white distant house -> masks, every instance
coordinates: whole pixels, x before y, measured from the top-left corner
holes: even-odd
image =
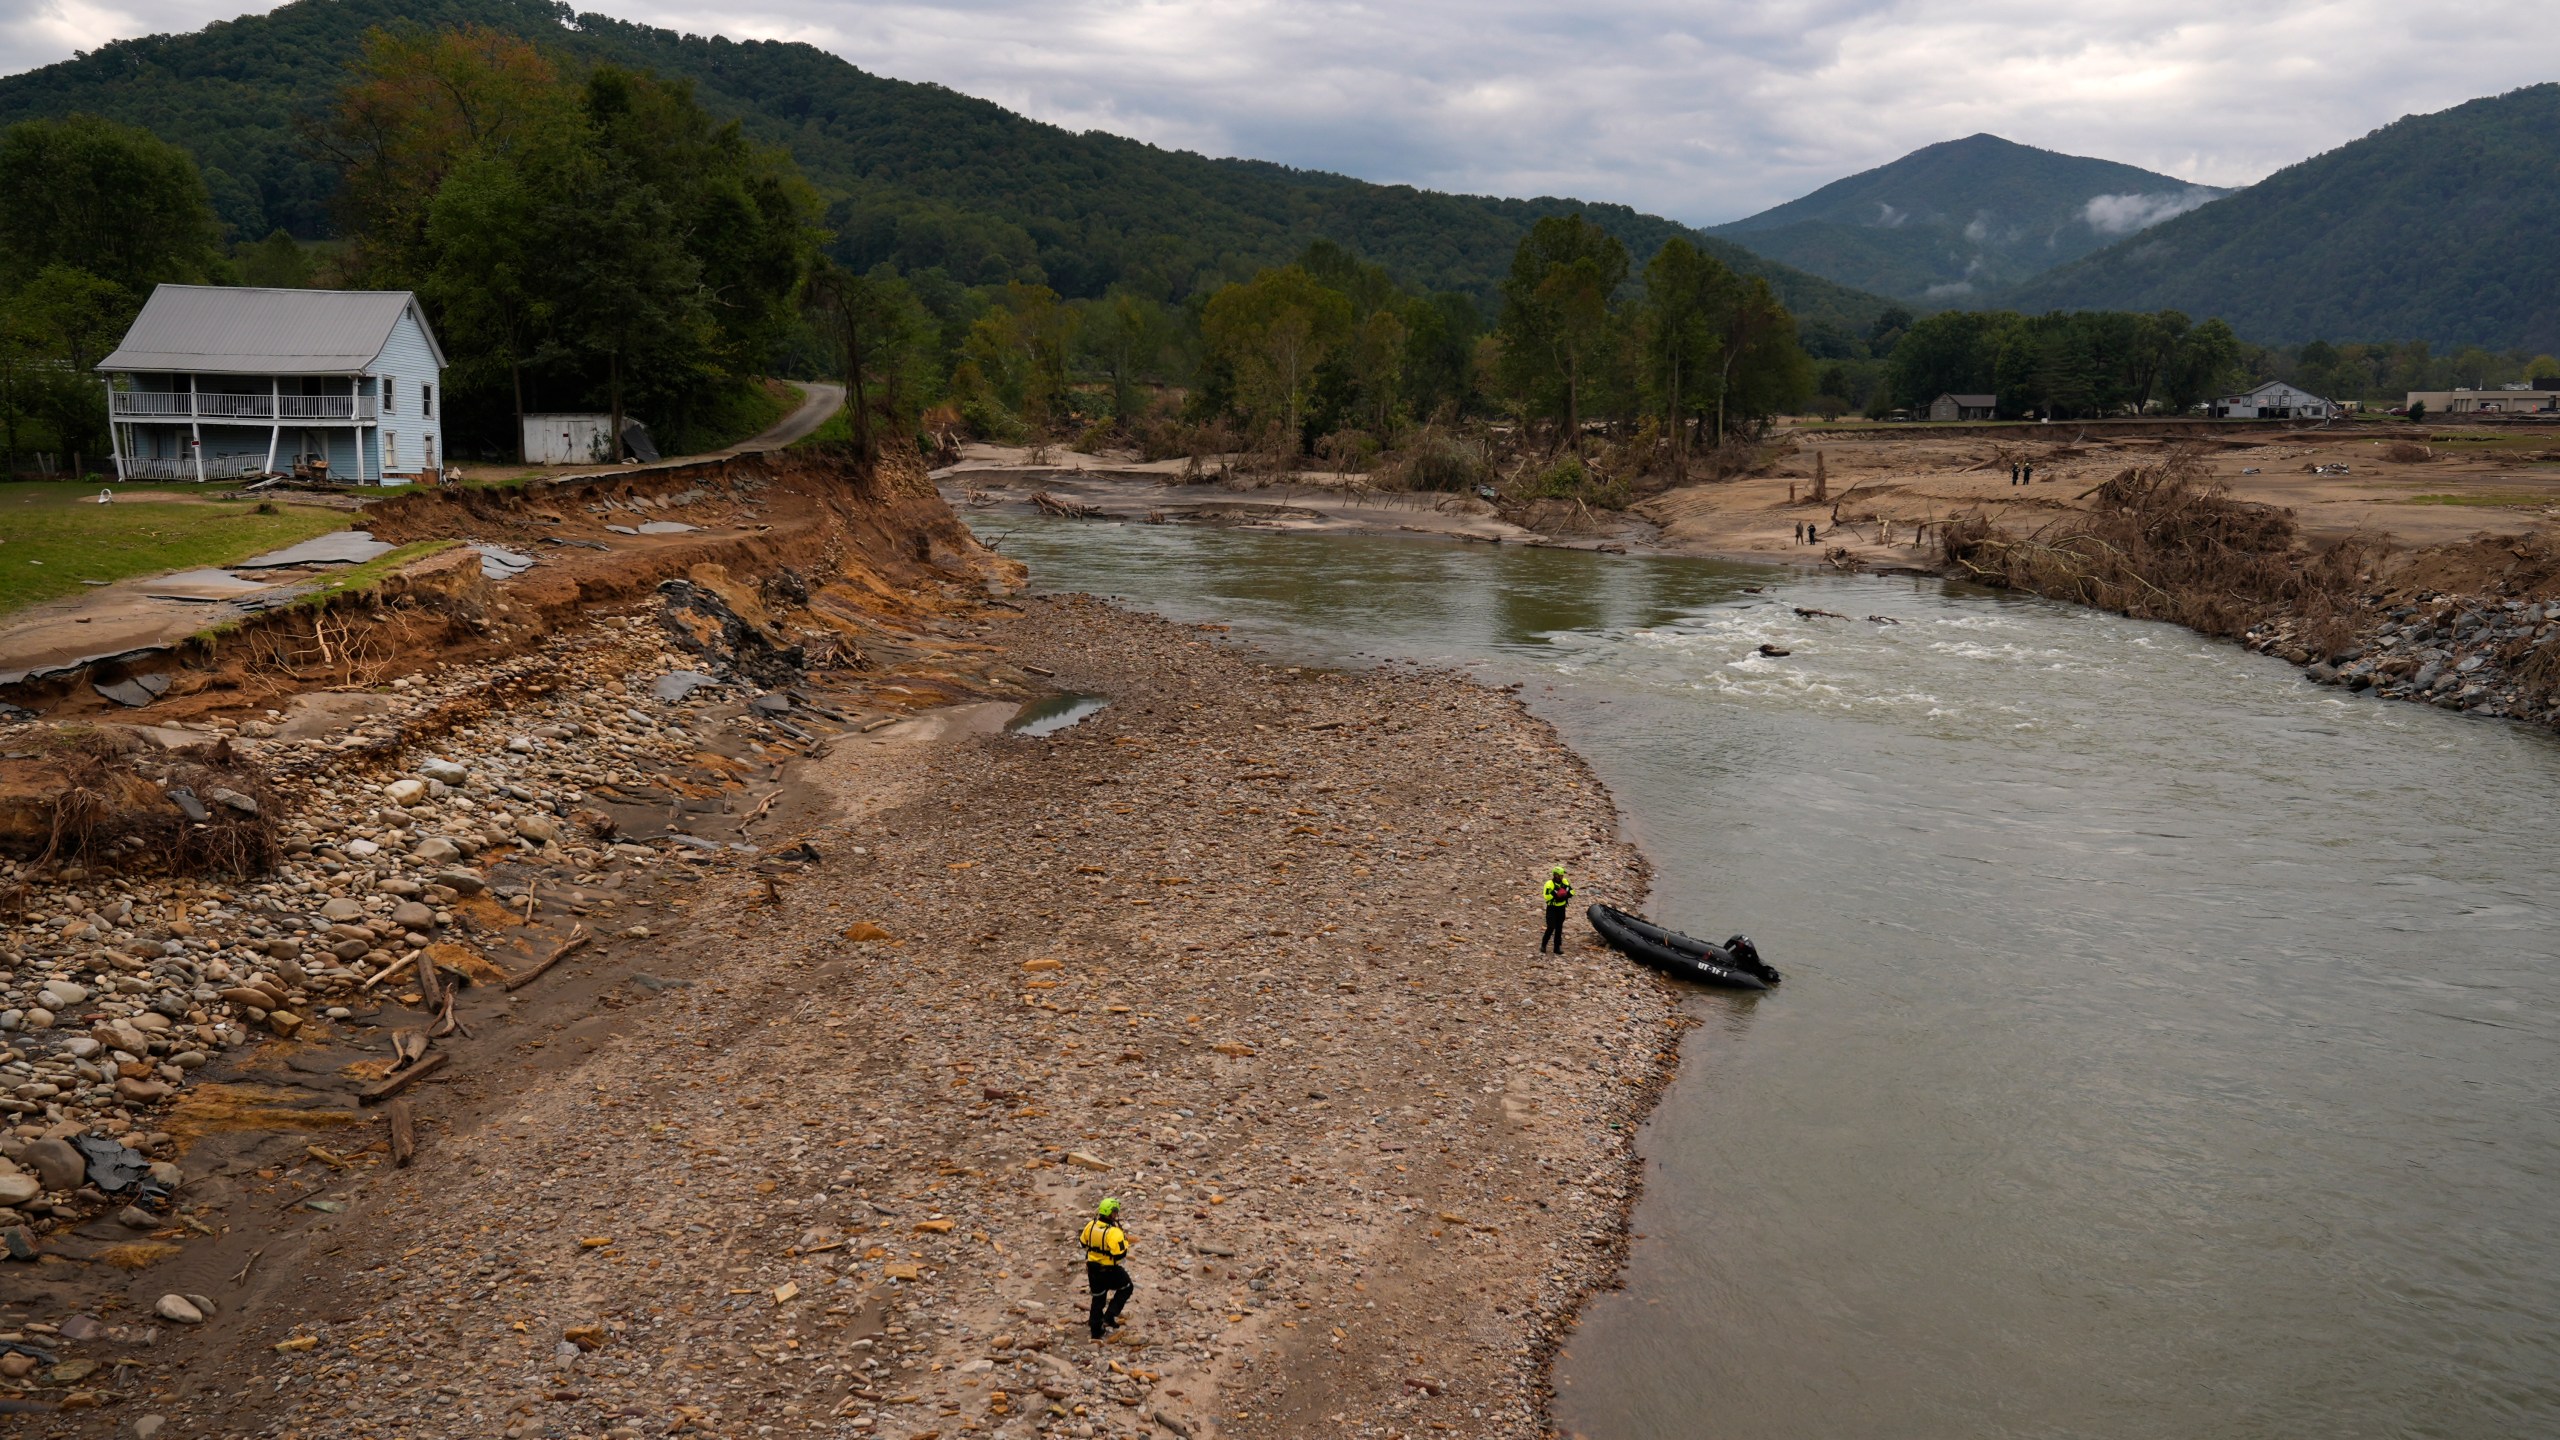
[[[2332,419],[2342,412],[2338,403],[2280,381],[2268,381],[2245,393],[2218,398],[2211,403],[2209,414],[2216,418],[2265,419]]]
[[[444,356],[413,294],[403,291],[371,292],[164,285],[157,286],[117,350],[96,367],[105,376],[119,478],[208,480],[288,472],[375,484],[435,475],[445,461],[440,406]]]
[[[1988,420],[1993,418],[1996,410],[1996,396],[1991,394],[1966,394],[1944,393],[1933,400],[1928,408],[1928,418],[1933,421]]]

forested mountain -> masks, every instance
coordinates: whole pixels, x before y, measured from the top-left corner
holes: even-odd
[[[1710,230],[1770,259],[1866,290],[1917,301],[1958,305],[2096,250],[2122,237],[2228,193],[2115,162],[2065,155],[1981,134],[1922,148],[1886,165],[1841,179],[1797,200]]]
[[[2396,122],[2354,142],[2286,169],[2232,196],[2019,286],[2000,298],[2016,308],[2169,308],[2223,317],[2240,333],[2262,342],[2399,338],[2498,349],[2560,351],[2560,146],[2560,84],[2543,84]]]
[[[1624,206],[1450,195],[1246,160],[1216,159],[1032,121],[945,88],[876,77],[809,45],[684,36],[534,0],[298,0],[270,14],[217,23],[199,32],[116,42],[62,64],[0,80],[0,123],[86,112],[142,126],[195,153],[234,238],[256,238],[279,226],[309,240],[331,234],[334,169],[305,137],[372,27],[482,25],[524,37],[556,52],[691,80],[711,112],[741,119],[752,137],[787,146],[827,199],[836,255],[858,268],[888,259],[911,271],[938,267],[965,285],[1033,279],[1072,297],[1096,295],[1118,283],[1177,299],[1290,259],[1319,237],[1344,245],[1416,290],[1458,290],[1489,303],[1521,240],[1540,217],[1580,211],[1642,258],[1679,234],[1743,272],[1766,277],[1819,351],[1867,332],[1886,302]]]

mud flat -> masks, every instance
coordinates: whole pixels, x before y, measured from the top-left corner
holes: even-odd
[[[416,1162],[396,1169],[374,1111],[262,1167],[225,1175],[219,1209],[180,1189],[176,1256],[87,1301],[113,1333],[62,1346],[63,1303],[8,1311],[66,1354],[110,1350],[54,1433],[109,1435],[156,1414],[174,1435],[1537,1435],[1545,1429],[1546,1360],[1587,1293],[1613,1280],[1632,1194],[1632,1130],[1670,1068],[1680,1024],[1673,991],[1601,951],[1535,955],[1534,881],[1561,860],[1592,896],[1640,896],[1645,875],[1597,781],[1514,697],[1441,674],[1276,668],[1219,635],[1067,598],[989,606],[976,665],[1112,701],[1076,725],[1037,739],[1002,732],[1014,700],[963,703],[759,750],[783,775],[752,853],[688,842],[645,861],[594,841],[591,868],[539,890],[543,918],[610,938],[515,994],[480,986],[455,1063],[415,1087]],[[1104,1193],[1127,1202],[1139,1293],[1112,1344],[1085,1338],[1076,1225]],[[215,1302],[205,1326],[151,1325],[148,1298],[165,1290]],[[555,702],[622,707],[597,662]],[[538,718],[531,707],[478,727],[492,737]]]

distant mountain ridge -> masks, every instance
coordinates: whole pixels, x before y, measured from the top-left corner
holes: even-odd
[[[2404,119],[2278,172],[2253,186],[2020,285],[2001,298],[2019,308],[2173,308],[2226,318],[2239,332],[2263,343],[2421,339],[2439,345],[2560,352],[2560,106],[2560,83],[2546,83]]]
[[[2105,247],[2122,237],[2230,193],[2112,161],[2059,154],[1984,133],[1928,146],[1753,216],[1710,229],[1766,257],[1860,289],[1933,305],[1977,305],[1985,295]]]
[[[199,156],[220,213],[246,239],[280,225],[307,239],[328,233],[333,175],[298,137],[297,122],[321,112],[371,27],[480,25],[522,36],[557,52],[693,80],[707,109],[738,118],[753,137],[787,147],[830,201],[838,255],[858,265],[940,266],[965,284],[1037,277],[1069,296],[1098,294],[1118,282],[1176,296],[1295,257],[1315,238],[1330,239],[1381,265],[1404,285],[1491,298],[1524,233],[1545,215],[1579,211],[1627,244],[1640,264],[1672,236],[1687,236],[1736,269],[1763,276],[1805,324],[1813,345],[1864,333],[1889,302],[1759,256],[1741,246],[1623,205],[1444,194],[1248,160],[1213,159],[1093,131],[1077,134],[942,87],[875,77],[812,45],[682,35],[537,0],[298,0],[271,13],[215,23],[198,32],[119,41],[50,67],[0,79],[0,124],[85,111],[147,128]]]

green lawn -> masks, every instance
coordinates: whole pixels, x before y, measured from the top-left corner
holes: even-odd
[[[356,517],[344,510],[273,502],[275,513],[257,514],[258,501],[214,498],[231,493],[234,487],[219,485],[166,487],[117,486],[112,504],[95,503],[101,486],[69,482],[0,483],[0,614],[85,590],[87,580],[110,581],[176,570],[227,564],[345,527]]]

